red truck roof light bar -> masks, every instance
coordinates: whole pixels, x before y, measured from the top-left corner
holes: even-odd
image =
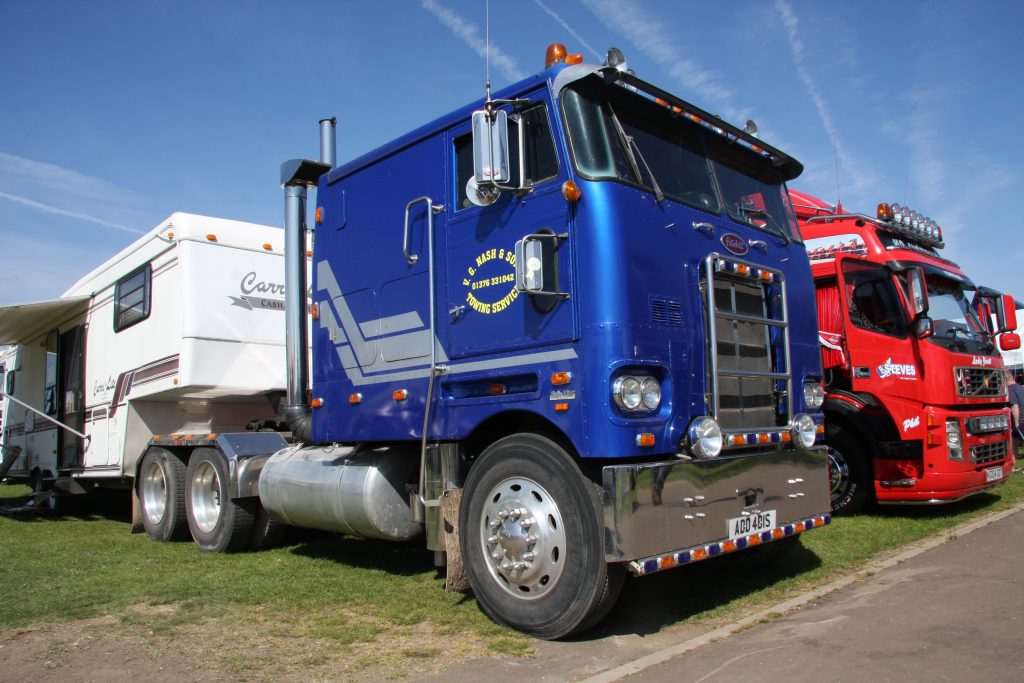
[[[944,248],[941,226],[931,219],[898,204],[879,203],[875,217],[862,214],[835,214],[829,213],[805,219],[805,223],[824,222],[846,219],[859,219],[873,224],[879,228],[895,234],[908,241],[939,249]]]

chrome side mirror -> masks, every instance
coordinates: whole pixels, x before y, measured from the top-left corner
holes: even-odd
[[[925,339],[934,335],[934,331],[933,320],[923,315],[915,320],[915,332],[918,339]]]
[[[907,272],[912,310],[914,316],[922,316],[927,313],[929,306],[927,288],[923,271],[920,267],[911,267]]]
[[[500,110],[489,112],[483,110],[472,113],[472,124],[474,168],[474,177],[478,186],[506,184],[511,179],[510,168],[510,157],[508,137],[508,117],[507,112]]]

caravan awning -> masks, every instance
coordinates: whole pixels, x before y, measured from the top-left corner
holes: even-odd
[[[86,311],[90,297],[86,296],[77,296],[0,307],[0,344],[5,345],[24,344],[57,327],[68,319]]]

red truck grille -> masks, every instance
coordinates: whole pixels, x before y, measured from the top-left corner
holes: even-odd
[[[979,397],[992,397],[1001,396],[1004,392],[1001,370],[995,369],[986,369],[970,367],[955,367],[954,371],[958,396],[970,398]]]
[[[993,443],[973,446],[970,449],[971,460],[976,464],[983,464],[1001,460],[1005,458],[1007,449],[1007,441]]]

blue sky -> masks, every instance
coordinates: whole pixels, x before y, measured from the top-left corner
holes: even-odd
[[[51,298],[176,210],[275,225],[283,222],[278,167],[287,158],[318,155],[317,119],[338,116],[338,161],[349,160],[483,94],[485,0],[309,1],[303,3],[161,0],[69,2],[0,0],[0,304]],[[762,138],[801,159],[807,170],[790,185],[834,202],[838,192],[846,209],[872,213],[878,201],[904,202],[943,225],[949,256],[976,281],[1024,298],[1024,236],[1017,206],[1024,201],[1024,77],[1023,4],[985,0],[823,2],[772,0],[720,3],[641,0],[521,0],[491,3],[491,80],[496,89],[542,68],[545,46],[556,40],[596,63],[611,45],[623,50],[638,75],[734,122],[756,119]]]

